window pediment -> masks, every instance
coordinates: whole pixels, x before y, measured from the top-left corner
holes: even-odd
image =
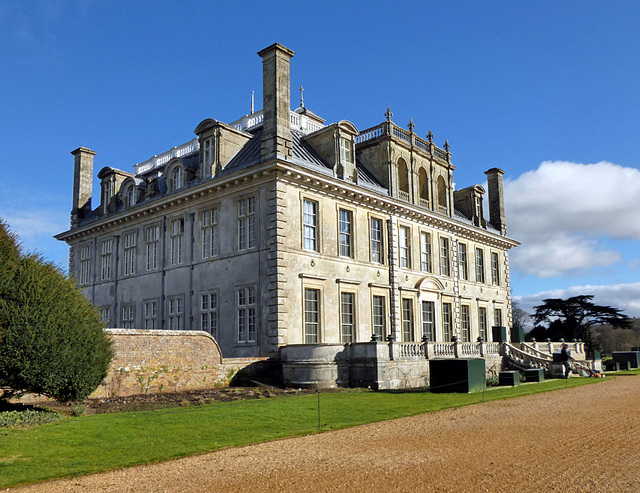
[[[437,292],[443,292],[445,288],[443,284],[439,280],[435,278],[430,276],[426,276],[420,280],[416,283],[415,288],[422,291]]]

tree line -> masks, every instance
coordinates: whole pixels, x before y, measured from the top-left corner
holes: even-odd
[[[534,325],[527,335],[528,340],[544,341],[548,339],[555,341],[563,340],[568,341],[580,340],[586,343],[587,349],[594,349],[609,353],[616,350],[629,349],[634,346],[640,346],[640,341],[632,337],[634,333],[640,338],[640,320],[630,318],[617,308],[605,305],[598,305],[593,302],[594,295],[581,295],[563,299],[545,299],[541,304],[534,307],[535,313],[530,316],[515,304],[513,311],[514,326],[525,326],[529,321]],[[624,345],[629,347],[620,348]]]

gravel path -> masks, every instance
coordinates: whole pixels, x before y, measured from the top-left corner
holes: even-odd
[[[487,403],[321,434],[220,451],[154,465],[135,467],[68,480],[56,481],[13,490],[29,492],[227,492],[250,491],[296,492],[329,491],[370,492],[381,491],[488,492],[640,492],[640,377],[628,376],[608,380],[601,383],[503,401]]]

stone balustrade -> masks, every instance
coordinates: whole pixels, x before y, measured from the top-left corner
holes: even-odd
[[[428,154],[432,154],[437,158],[447,162],[449,161],[449,153],[433,144],[402,128],[397,126],[391,122],[385,122],[381,124],[361,131],[356,138],[356,144],[358,144],[372,140],[385,135],[390,135],[419,149]]]
[[[471,359],[482,359],[487,372],[496,372],[502,368],[504,359],[515,362],[516,367],[529,368],[545,368],[545,373],[553,371],[553,359],[551,355],[530,345],[493,342],[403,342],[374,340],[375,341],[342,344],[291,345],[280,348],[280,360],[283,366],[283,378],[287,384],[314,388],[335,386],[369,387],[378,389],[409,388],[427,385],[432,360]]]
[[[425,359],[425,345],[421,343],[398,343],[399,349],[399,359]]]
[[[163,153],[141,163],[134,165],[135,174],[139,175],[161,166],[167,163],[172,159],[181,157],[190,154],[199,150],[199,143],[197,138],[195,138],[184,144],[175,147]]]
[[[503,346],[504,356],[517,366],[524,368],[545,368],[546,373],[552,373],[552,367],[553,359],[550,355],[542,353],[538,355],[516,347],[508,343],[504,343]]]
[[[521,349],[532,354],[546,354],[551,355],[560,352],[564,344],[567,344],[571,356],[577,360],[583,361],[586,360],[585,343],[580,341],[572,342],[549,342],[551,341],[539,342],[534,341],[530,343],[524,343],[521,345]]]
[[[392,360],[425,359],[441,359],[464,358],[484,357],[489,355],[500,356],[501,343],[469,342],[394,342],[384,343],[380,342],[378,344],[390,344],[390,356]]]
[[[455,358],[456,354],[456,343],[450,342],[433,342],[431,343],[426,343],[427,351],[426,353],[428,358]]]

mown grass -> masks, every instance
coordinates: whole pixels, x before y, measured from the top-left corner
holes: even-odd
[[[633,369],[629,370],[625,370],[608,372],[604,372],[606,376],[613,375],[617,376],[634,375],[640,375],[640,369]]]
[[[471,394],[432,394],[428,392],[375,392],[363,390],[310,395],[297,395],[268,399],[214,404],[139,412],[72,417],[59,422],[26,429],[0,429],[0,487],[5,487],[165,460],[225,448],[318,432],[332,430],[450,408],[594,383],[599,379],[554,380],[510,388],[499,388]]]

